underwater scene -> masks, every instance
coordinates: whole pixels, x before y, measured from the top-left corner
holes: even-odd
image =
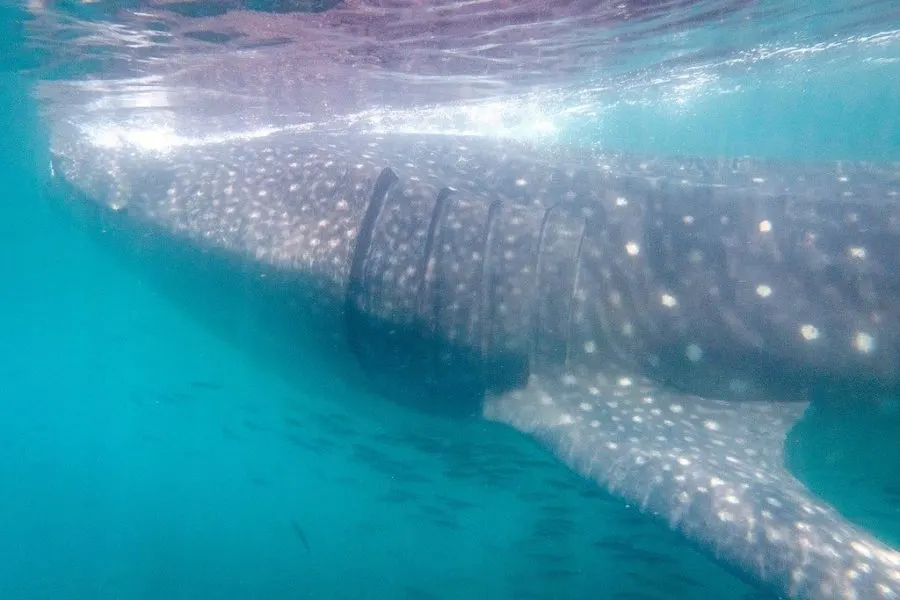
[[[557,0],[6,0],[0,6],[0,168],[5,211],[0,229],[0,599],[334,599],[900,600],[900,286],[900,7],[888,0]]]

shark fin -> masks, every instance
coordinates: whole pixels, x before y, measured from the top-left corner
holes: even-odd
[[[814,497],[784,466],[783,446],[788,432],[804,413],[807,403],[738,402],[717,400],[668,391],[645,378],[611,368],[602,375],[587,371],[560,371],[531,376],[526,387],[486,399],[484,417],[507,424],[539,440],[570,467],[614,494],[661,518],[695,544],[784,597],[821,600],[835,598],[900,599],[900,554],[848,522],[834,509]]]

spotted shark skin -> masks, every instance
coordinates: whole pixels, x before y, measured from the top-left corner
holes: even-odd
[[[895,391],[900,380],[900,166],[855,164],[793,165],[746,160],[718,161],[637,158],[470,137],[275,132],[258,138],[199,140],[162,149],[104,137],[71,123],[59,122],[52,127],[52,173],[69,202],[89,202],[104,215],[189,246],[229,256],[248,268],[288,274],[298,298],[343,320],[350,346],[374,376],[390,382],[401,376],[422,385],[418,400],[442,398],[457,411],[504,423],[540,440],[572,469],[657,517],[746,578],[786,598],[809,599],[900,599],[900,553],[850,523],[804,488],[784,467],[783,442],[817,387],[859,382],[863,390]]]

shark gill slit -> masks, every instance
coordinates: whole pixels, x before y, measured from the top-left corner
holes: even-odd
[[[364,311],[363,307],[359,306],[363,299],[363,294],[365,287],[363,279],[365,264],[368,256],[378,219],[383,209],[387,193],[397,182],[399,178],[390,168],[384,168],[376,179],[359,231],[352,254],[344,305],[344,316],[347,329],[348,342],[351,349],[357,356],[361,356],[361,350],[357,335],[359,321]]]
[[[573,321],[574,309],[576,302],[576,297],[580,276],[582,251],[588,224],[587,219],[583,217],[581,231],[577,245],[575,255],[573,261],[573,270],[572,283],[569,297],[569,301],[565,323],[566,331],[564,338],[565,347],[564,364],[568,365],[569,363],[573,330]]]
[[[536,365],[536,358],[538,347],[538,337],[540,334],[541,323],[540,314],[540,291],[546,230],[552,211],[559,205],[556,204],[549,207],[544,213],[541,224],[538,239],[536,246],[534,260],[534,279],[532,300],[530,309],[531,323],[531,340],[528,359],[532,370]]]
[[[503,204],[502,200],[495,200],[490,204],[487,219],[481,256],[481,272],[479,302],[479,315],[480,339],[479,344],[482,368],[485,368],[490,350],[490,341],[495,305],[495,294],[492,268],[493,262],[493,244],[497,214],[502,208]]]
[[[449,209],[454,191],[450,188],[444,188],[439,191],[433,208],[429,225],[422,259],[421,276],[416,295],[416,306],[417,314],[424,317],[427,309],[428,296],[430,291],[430,282],[434,280],[435,274],[435,268],[440,264],[434,259],[435,244],[440,242],[440,228]],[[435,319],[427,319],[427,326],[433,334],[436,328]]]
[[[442,237],[444,223],[454,203],[454,189],[444,188],[439,192],[433,207],[426,240],[423,259],[424,270],[420,271],[421,275],[416,301],[416,310],[422,321],[427,334],[433,338],[439,335],[439,320],[441,316],[441,295]],[[428,372],[427,377],[434,379],[441,371],[441,359],[436,348],[426,359]]]

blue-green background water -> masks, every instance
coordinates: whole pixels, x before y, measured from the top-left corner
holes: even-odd
[[[757,593],[658,525],[585,484],[528,442],[498,427],[479,423],[451,423],[408,412],[367,393],[352,369],[301,332],[280,332],[243,310],[253,299],[224,300],[200,283],[175,290],[157,285],[165,264],[136,268],[73,223],[42,194],[43,138],[26,68],[22,10],[4,9],[0,14],[4,66],[0,67],[0,187],[3,203],[0,234],[0,598],[608,598],[619,600],[678,598],[755,599]],[[810,64],[782,63],[779,77],[750,73],[740,94],[699,96],[678,104],[665,99],[665,92],[604,91],[610,102],[577,134],[613,147],[650,151],[900,159],[900,87],[890,63],[853,63],[853,52],[875,54],[864,46],[841,56],[839,68],[810,73]],[[792,439],[791,463],[804,479],[852,518],[896,544],[900,542],[900,468],[892,440],[900,439],[900,419],[887,402],[878,415],[813,414]]]

